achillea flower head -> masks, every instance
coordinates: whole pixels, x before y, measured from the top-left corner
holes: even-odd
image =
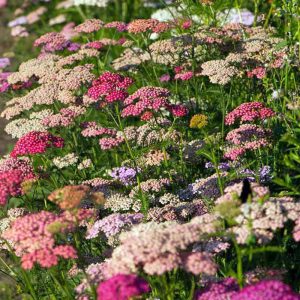
[[[175,75],[175,79],[178,80],[186,81],[191,79],[194,75],[195,74],[191,71],[186,71],[188,72],[180,73],[179,73]]]
[[[78,162],[79,158],[75,153],[70,153],[62,157],[57,157],[53,158],[53,163],[57,168],[61,169],[74,165]]]
[[[114,129],[102,127],[96,124],[98,123],[95,122],[85,122],[87,123],[83,123],[82,126],[84,128],[81,133],[83,137],[93,137],[106,135],[114,137],[117,135],[117,131]]]
[[[208,124],[208,123],[207,119],[208,120],[207,116],[206,116],[202,114],[197,114],[193,116],[190,121],[190,128],[196,128],[200,129],[204,127]]]
[[[247,286],[237,293],[232,296],[231,300],[263,300],[267,299],[278,300],[300,300],[300,295],[293,292],[291,287],[279,281],[273,280],[265,280],[258,283],[251,285]]]
[[[144,215],[140,213],[130,214],[125,214],[115,213],[95,222],[88,230],[86,239],[91,239],[97,237],[102,232],[104,233],[107,238],[114,236],[118,234],[123,230],[127,230],[132,226],[141,222],[143,221]]]
[[[117,31],[122,32],[126,31],[127,29],[127,24],[123,22],[119,21],[112,21],[114,22],[110,22],[104,25],[106,26],[103,27],[108,28],[115,28]]]
[[[109,150],[113,148],[117,147],[124,142],[124,138],[122,137],[108,137],[106,138],[101,138],[99,141],[100,148],[103,150]]]
[[[87,110],[83,107],[79,106],[70,106],[66,108],[62,108],[58,114],[51,114],[42,119],[41,124],[48,128],[60,127],[67,127],[73,124],[76,117],[83,115],[86,111]]]
[[[171,76],[168,74],[163,74],[160,78],[160,82],[167,82],[171,80]]]
[[[247,72],[247,76],[248,78],[252,78],[255,77],[259,79],[263,79],[266,75],[267,70],[265,69],[267,68],[261,67],[257,67],[252,70]]]
[[[85,49],[94,49],[99,50],[104,47],[104,44],[99,41],[91,41],[93,42],[89,42],[83,45],[82,48]]]
[[[0,58],[0,69],[3,69],[9,66],[10,64],[10,59],[8,58]]]
[[[119,74],[109,72],[105,72],[97,79],[93,81],[92,85],[89,89],[87,94],[90,98],[103,101],[102,106],[112,102],[120,101],[124,101],[128,96],[127,89],[133,84],[133,80],[129,77],[125,77]]]
[[[135,34],[148,32],[160,33],[168,30],[171,28],[171,24],[167,22],[161,22],[155,19],[136,19],[129,23],[127,29],[129,33],[131,33]]]
[[[0,172],[0,205],[2,206],[6,205],[7,202],[10,197],[14,197],[22,195],[22,190],[21,185],[24,179],[23,173],[19,170],[10,170],[8,171]]]
[[[75,32],[80,33],[91,33],[97,31],[98,31],[103,27],[104,23],[104,22],[98,19],[89,19],[74,28]]]
[[[206,215],[194,218],[191,222],[183,224],[178,224],[174,222],[155,223],[153,222],[140,224],[133,227],[130,231],[121,233],[119,239],[121,244],[113,251],[111,259],[107,260],[107,273],[112,276],[117,274],[121,271],[122,273],[129,274],[136,273],[140,268],[150,275],[159,275],[177,268],[181,268],[194,273],[199,271],[212,276],[216,271],[216,267],[209,255],[202,255],[202,265],[200,266],[199,256],[188,250],[193,244],[201,240],[201,236],[206,234],[215,230],[216,223],[214,217]],[[195,269],[191,269],[190,261],[197,261],[197,268],[195,264]]]
[[[139,171],[133,168],[122,166],[123,167],[118,167],[111,170],[109,174],[112,178],[119,180],[125,185],[130,185],[134,183],[135,181],[136,176],[138,172]]]
[[[55,237],[55,233],[63,233],[74,230],[78,224],[82,221],[92,217],[94,213],[89,210],[80,209],[74,212],[66,211],[59,215],[57,215],[51,212],[43,211],[26,215],[18,218],[12,223],[10,228],[3,233],[2,237],[12,243],[17,256],[21,256],[22,266],[25,269],[32,269],[35,263],[39,264],[43,267],[48,268],[58,264],[59,257],[66,259],[73,258],[77,258],[76,251],[71,245],[56,245]]]
[[[231,297],[237,293],[238,293],[239,289],[239,287],[235,279],[231,278],[227,278],[222,281],[214,283],[210,283],[202,290],[198,290],[195,295],[194,300],[223,300],[232,299]]]
[[[270,142],[269,139],[270,135],[270,131],[259,126],[250,124],[242,124],[240,127],[231,131],[227,134],[226,139],[228,141],[229,145],[225,152],[224,157],[231,160],[236,160],[243,156],[247,151],[251,151],[265,147],[270,146]]]
[[[272,109],[268,108],[266,108],[264,104],[261,102],[248,102],[242,104],[226,115],[225,119],[225,123],[226,125],[230,125],[234,124],[239,119],[241,123],[246,122],[250,122],[258,120],[264,120],[268,118],[272,117],[276,114],[275,113]]]
[[[10,155],[12,157],[22,156],[26,155],[41,154],[45,153],[47,149],[53,147],[58,148],[62,148],[64,145],[64,141],[62,138],[55,136],[50,133],[46,132],[42,132],[32,131],[19,139],[15,145],[13,150]]]
[[[151,291],[149,284],[143,279],[134,275],[127,275],[119,274],[99,284],[97,290],[98,300],[128,300],[133,297],[142,295]]]
[[[7,157],[7,158],[0,160],[0,172],[6,172],[16,170],[21,171],[22,175],[22,178],[25,180],[35,179],[36,177],[33,167],[29,159],[25,157],[21,158]]]
[[[148,209],[147,220],[156,222],[173,221],[184,222],[194,217],[202,215],[208,212],[207,208],[202,200],[195,200],[191,202],[180,202],[172,204],[168,204],[163,207],[155,207]],[[172,201],[175,199],[169,199]]]
[[[141,88],[125,99],[124,104],[127,105],[121,112],[122,117],[135,116],[143,116],[145,112],[149,111],[154,112],[160,109],[166,109],[170,111],[174,116],[179,117],[185,116],[189,112],[185,106],[181,105],[170,104],[169,99],[170,94],[169,90],[164,88],[158,87],[147,86]]]
[[[51,32],[43,35],[34,42],[34,47],[42,46],[43,51],[48,52],[62,51],[63,50],[67,48],[71,43],[70,41],[65,38],[62,34],[55,32]]]

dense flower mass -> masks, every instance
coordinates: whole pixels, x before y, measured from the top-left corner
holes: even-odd
[[[111,300],[115,299],[126,300],[132,298],[132,297],[141,295],[150,291],[150,287],[146,281],[134,275],[124,275],[120,274],[115,276],[108,280],[99,284],[97,291],[98,299],[105,300]]]
[[[300,106],[299,1],[161,0],[46,0],[0,1],[0,78],[1,110],[0,131],[4,127],[5,134],[0,134],[0,205],[1,299],[142,300],[264,300],[300,300],[300,274],[297,270],[300,250],[300,143],[299,110]]]
[[[275,114],[273,110],[269,108],[266,108],[264,104],[261,102],[250,102],[248,103],[244,103],[239,106],[233,110],[233,111],[226,115],[225,122],[226,125],[230,125],[234,124],[239,119],[241,123],[245,122],[249,122],[257,120],[263,120],[274,116]]]
[[[95,100],[101,100],[103,101],[102,105],[105,105],[105,103],[109,103],[117,101],[124,101],[128,96],[127,89],[133,84],[133,80],[129,77],[125,77],[119,74],[109,72],[105,72],[97,79],[93,81],[92,86],[88,91],[88,96]]]
[[[135,116],[140,116],[142,120],[145,118],[145,114],[151,113],[157,111],[161,109],[166,109],[170,111],[174,116],[181,117],[185,116],[188,112],[187,108],[182,105],[174,105],[170,104],[169,99],[170,93],[167,89],[163,88],[155,87],[147,86],[149,87],[144,87],[138,90],[134,93],[125,99],[124,103],[126,106],[122,112],[122,117]],[[152,117],[152,113],[151,115],[150,120]]]
[[[40,132],[32,131],[27,134],[19,139],[10,155],[13,157],[28,155],[45,153],[47,149],[52,147],[57,148],[61,148],[64,146],[64,142],[62,138],[55,136],[50,133],[44,132]]]
[[[39,263],[42,267],[46,267],[48,268],[52,266],[57,265],[59,257],[68,258],[77,258],[76,251],[72,246],[66,245],[55,245],[55,240],[53,234],[48,228],[53,224],[57,223],[61,229],[58,230],[63,230],[74,225],[68,220],[68,216],[58,216],[52,213],[44,211],[39,212],[41,213],[27,215],[16,220],[12,225],[12,227],[3,233],[3,237],[12,243],[17,255],[22,256],[22,266],[26,269],[31,269],[34,265],[34,263]]]

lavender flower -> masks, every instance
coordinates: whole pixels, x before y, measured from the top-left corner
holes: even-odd
[[[10,59],[8,58],[0,58],[0,69],[3,69],[10,65]]]
[[[111,177],[120,181],[125,185],[127,186],[132,184],[135,182],[135,178],[138,171],[137,169],[136,169],[123,166],[122,167],[118,167],[111,170],[110,175]]]
[[[86,239],[91,239],[97,237],[101,231],[102,232],[103,232],[107,238],[108,238],[117,234],[121,232],[124,228],[128,228],[135,224],[136,224],[140,223],[143,219],[144,215],[140,213],[132,214],[124,214],[116,213],[108,216],[103,219],[96,221],[92,227],[88,230]]]
[[[271,167],[269,166],[263,166],[263,167],[259,169],[260,181],[260,182],[264,183],[270,181],[272,178],[271,171]]]

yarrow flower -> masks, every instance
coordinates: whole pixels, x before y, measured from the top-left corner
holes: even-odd
[[[115,179],[119,180],[125,185],[130,185],[134,183],[135,181],[136,176],[139,170],[137,170],[133,168],[122,166],[124,167],[120,167],[112,169],[109,173],[109,175]]]
[[[261,102],[247,102],[249,103],[244,103],[239,106],[233,110],[233,111],[226,115],[225,119],[225,123],[226,125],[230,125],[234,124],[239,119],[241,123],[246,122],[248,122],[258,120],[264,120],[268,118],[272,117],[276,114],[275,113],[272,109],[268,108],[266,108],[264,104]]]
[[[134,297],[142,295],[151,291],[151,289],[149,285],[144,279],[140,278],[135,275],[128,275],[118,274],[107,280],[99,284],[97,291],[98,300],[128,300]]]
[[[2,237],[13,243],[13,248],[15,249],[16,255],[21,256],[22,266],[25,269],[32,269],[35,263],[39,264],[43,267],[48,268],[58,264],[58,258],[61,257],[65,259],[76,258],[76,251],[72,246],[66,245],[55,245],[55,241],[54,232],[63,232],[72,230],[76,225],[79,222],[92,216],[90,211],[78,211],[76,215],[72,215],[72,213],[64,213],[60,215],[45,211],[41,211],[38,213],[29,214],[19,218],[14,221],[9,229],[4,232]]]
[[[188,72],[180,73],[179,73],[175,75],[175,79],[178,80],[186,81],[191,79],[194,75],[192,71],[186,71]]]
[[[172,26],[172,24],[168,22],[161,22],[155,19],[137,19],[129,23],[127,29],[129,33],[137,34],[140,33],[144,33],[148,31],[156,33],[160,33],[169,30]]]
[[[47,148],[55,147],[56,148],[62,148],[64,145],[64,141],[62,138],[55,136],[50,133],[46,132],[42,132],[32,131],[19,139],[15,145],[13,150],[9,156],[13,157],[36,154],[41,154],[46,152]]]
[[[8,171],[0,172],[0,205],[2,206],[6,205],[7,202],[9,198],[14,196],[14,197],[22,195],[22,192],[21,185],[24,179],[23,173],[19,170],[10,170]]]
[[[123,22],[119,21],[114,21],[109,23],[108,23],[103,27],[108,28],[114,28],[118,30],[116,31],[123,32],[127,30],[127,24]]]
[[[238,128],[233,130],[228,133],[226,139],[229,143],[230,146],[227,148],[224,157],[231,160],[236,160],[243,156],[247,151],[251,150],[251,151],[259,149],[265,147],[270,146],[269,138],[270,136],[270,131],[259,126],[250,124],[243,124]]]
[[[207,119],[208,120],[207,116],[206,116],[202,114],[197,114],[193,116],[190,121],[190,128],[196,128],[200,129],[204,127],[208,124],[208,123]]]
[[[228,299],[235,300],[264,300],[268,299],[277,300],[296,300],[300,299],[300,295],[294,293],[290,287],[280,281],[274,280],[264,280],[252,285],[247,286],[240,290],[238,285],[235,279],[231,278],[227,278],[217,283],[210,283],[204,290],[200,290],[196,292],[195,296],[195,300],[224,300]]]
[[[101,233],[99,232],[103,232],[107,238],[114,236],[122,231],[122,230],[127,229],[134,225],[139,223],[143,220],[144,216],[144,215],[140,213],[132,214],[125,214],[115,213],[95,222],[92,227],[89,228],[87,234],[87,239],[91,239],[96,237]]]
[[[80,33],[91,33],[97,31],[98,31],[103,27],[104,23],[104,22],[98,19],[87,19],[86,21],[79,25],[74,28],[75,32]]]
[[[180,117],[185,116],[188,112],[187,108],[182,105],[170,104],[169,99],[170,93],[168,89],[157,87],[147,86],[141,88],[124,100],[124,104],[127,105],[121,112],[122,117],[135,116],[139,116],[143,117],[146,112],[154,112],[164,108],[168,110],[176,117]]]
[[[247,76],[248,78],[252,78],[255,77],[259,79],[263,79],[266,75],[266,68],[262,67],[256,67],[256,68],[252,70],[247,72]]]
[[[93,81],[92,85],[89,89],[87,95],[93,99],[102,101],[101,104],[103,106],[109,103],[117,101],[124,101],[128,96],[127,89],[133,84],[133,80],[129,77],[125,77],[119,74],[109,72],[105,72],[97,79]]]
[[[300,300],[300,295],[293,292],[291,288],[287,285],[279,281],[273,280],[265,280],[255,284],[247,286],[237,293],[232,296],[232,300],[263,300],[267,299],[278,300]]]
[[[69,47],[72,43],[68,40],[61,34],[56,32],[51,32],[45,34],[36,40],[35,39],[34,45],[35,47],[42,46],[43,51],[48,52],[62,51],[63,50]]]

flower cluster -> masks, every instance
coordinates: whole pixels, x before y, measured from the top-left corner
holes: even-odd
[[[114,249],[111,259],[107,260],[107,272],[113,275],[121,272],[127,274],[138,271],[139,267],[143,269],[145,273],[152,275],[156,274],[159,275],[174,269],[180,267],[194,274],[198,274],[202,273],[212,275],[216,272],[216,266],[212,261],[209,253],[203,252],[188,252],[188,247],[200,240],[201,236],[214,230],[214,226],[211,217],[204,216],[194,218],[191,222],[181,225],[172,222],[159,224],[153,223],[140,224],[134,227],[131,231],[122,233],[120,236],[121,245]]]
[[[73,221],[79,221],[82,217],[86,218],[90,214],[84,214],[77,220],[75,216],[67,215],[56,215],[50,212],[42,211],[38,213],[26,215],[17,219],[12,223],[11,227],[2,234],[2,237],[14,243],[14,247],[17,255],[22,257],[22,267],[25,269],[29,269],[33,268],[34,264],[37,263],[44,267],[48,268],[58,264],[58,258],[61,257],[65,259],[76,258],[77,256],[76,251],[71,245],[55,245],[54,231],[52,227],[58,232],[73,228],[77,224]]]
[[[127,275],[119,274],[99,284],[97,291],[98,299],[105,300],[111,300],[115,299],[126,300],[131,298],[137,296],[150,292],[150,287],[148,283],[144,279],[140,278],[135,275]]]
[[[97,79],[93,81],[92,86],[88,91],[88,96],[95,100],[101,100],[103,105],[117,101],[124,101],[128,97],[128,93],[125,91],[133,84],[133,80],[129,77],[125,77],[119,74],[109,72],[105,72]]]
[[[47,132],[32,131],[20,138],[17,142],[13,150],[10,155],[13,157],[28,155],[39,154],[45,153],[47,149],[52,147],[57,148],[62,148],[64,145],[64,140],[61,138],[53,135]]]
[[[249,150],[251,151],[270,146],[269,138],[270,134],[270,130],[266,130],[259,126],[250,124],[243,124],[238,128],[231,131],[227,134],[226,139],[230,146],[226,150],[224,157],[231,160],[236,160],[245,154]]]
[[[264,120],[268,118],[273,117],[275,114],[273,110],[265,107],[264,103],[260,102],[248,102],[242,104],[233,110],[233,111],[226,115],[225,119],[225,123],[226,125],[230,125],[234,124],[239,119],[241,123],[245,122],[249,122],[259,120]]]
[[[126,106],[122,111],[122,117],[135,116],[140,116],[141,120],[150,120],[153,116],[153,112],[157,111],[161,109],[166,109],[170,111],[173,115],[177,117],[181,117],[185,116],[188,112],[187,108],[182,105],[176,105],[170,104],[169,99],[170,93],[167,89],[163,88],[149,86],[141,88],[131,95],[125,99],[124,103]]]

